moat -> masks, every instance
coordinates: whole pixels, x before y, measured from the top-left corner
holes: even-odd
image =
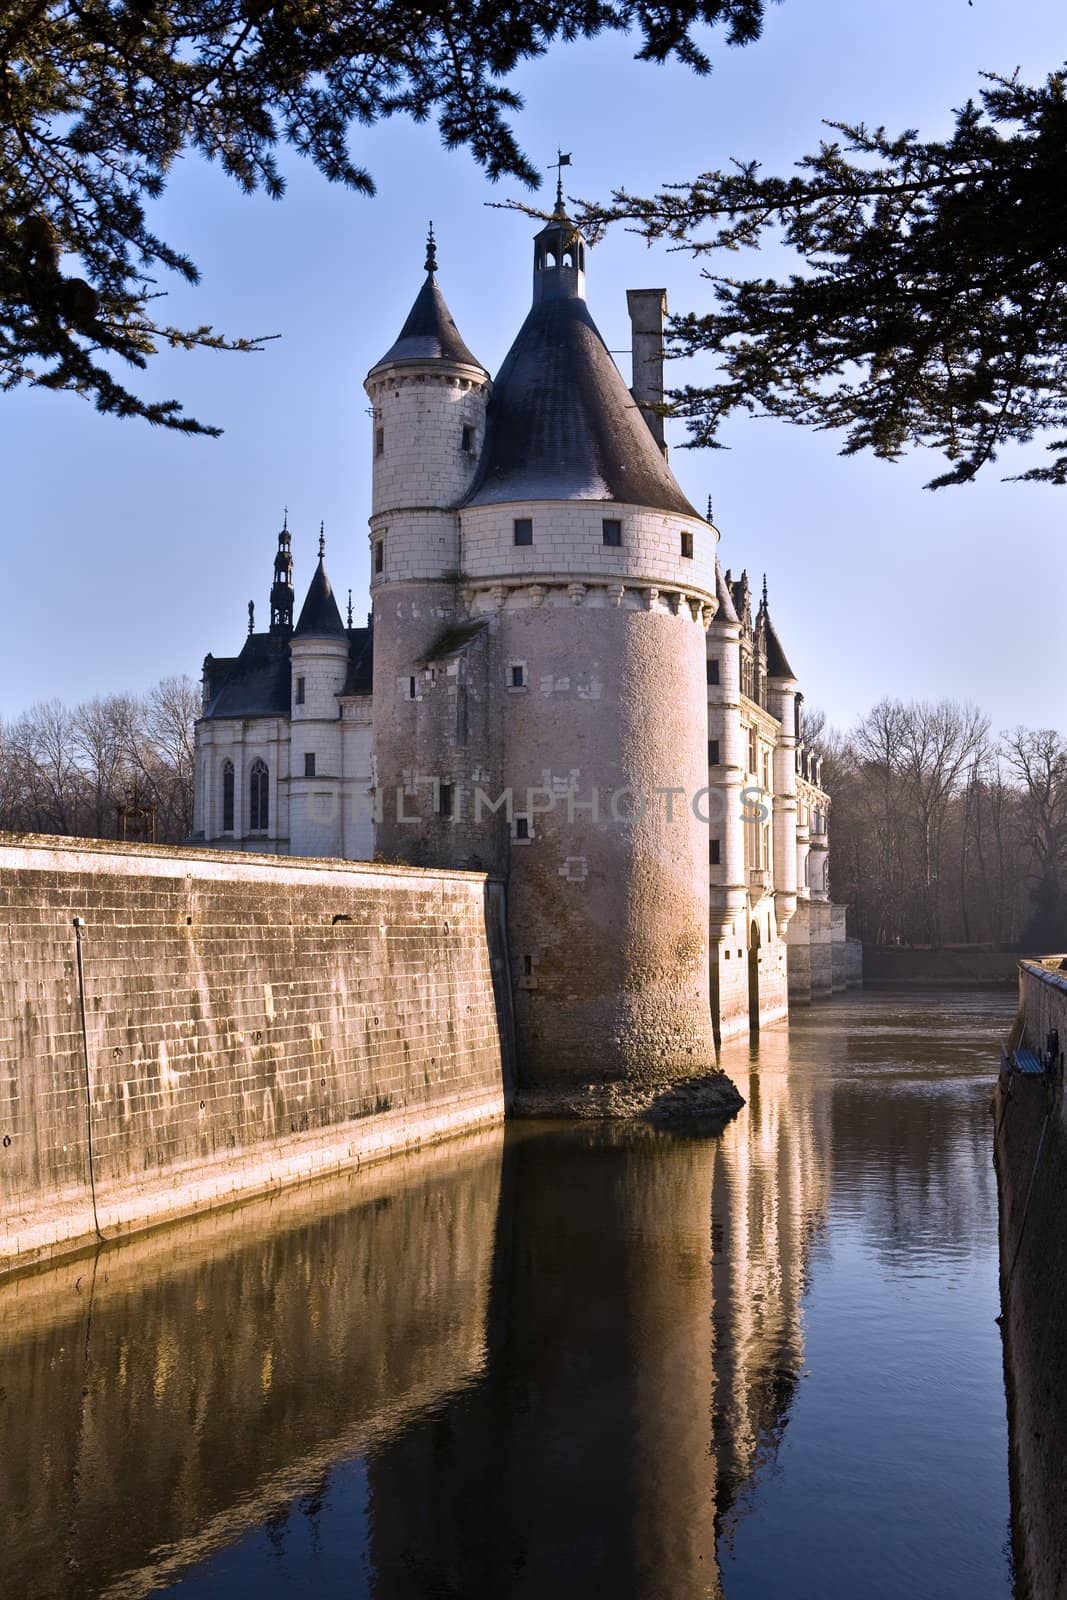
[[[943,1600],[1010,1597],[1007,1435],[998,1314],[996,1196],[988,1109],[1013,996],[854,994],[764,1031],[758,1049],[727,1045],[723,1063],[749,1103],[723,1131],[681,1134],[639,1125],[521,1123],[171,1229],[0,1288],[0,1494],[6,1534],[0,1593],[21,1600],[172,1593],[186,1600],[311,1596],[352,1600],[493,1600],[497,1597],[846,1600],[936,1594]]]

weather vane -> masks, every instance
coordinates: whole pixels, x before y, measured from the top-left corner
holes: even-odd
[[[557,169],[557,184],[556,207],[557,211],[562,211],[563,203],[562,169],[572,164],[572,153],[563,153],[557,146],[557,162],[548,164],[549,170]]]

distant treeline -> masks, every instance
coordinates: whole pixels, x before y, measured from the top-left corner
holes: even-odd
[[[995,738],[988,718],[972,705],[883,700],[847,734],[829,729],[820,713],[805,719],[805,738],[824,755],[823,782],[831,794],[830,870],[833,899],[848,903],[850,932],[870,942],[938,946],[964,942],[1052,952],[1067,949],[1067,741],[1056,730],[1019,728]]]
[[[200,694],[191,679],[183,676],[164,679],[144,696],[116,695],[95,698],[70,709],[57,701],[37,704],[10,722],[0,724],[0,829],[114,839],[121,832],[119,808],[125,808],[131,833],[148,813],[158,842],[181,843],[192,829],[194,722],[200,711]]]

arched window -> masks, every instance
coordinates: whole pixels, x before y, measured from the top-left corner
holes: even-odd
[[[222,770],[222,832],[232,832],[234,828],[235,794],[235,771],[233,762],[227,758],[223,763]]]
[[[269,778],[267,766],[260,758],[252,763],[249,781],[250,803],[250,830],[255,831],[265,831],[269,823]]]

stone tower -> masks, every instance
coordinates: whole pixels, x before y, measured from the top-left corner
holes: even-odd
[[[707,751],[706,630],[716,609],[716,531],[690,506],[667,465],[664,450],[612,360],[585,304],[585,240],[560,208],[534,240],[533,304],[491,391],[486,374],[462,343],[430,273],[399,339],[366,380],[374,406],[375,476],[371,527],[375,636],[374,712],[383,854],[432,863],[481,866],[506,873],[522,1096],[531,1105],[580,1098],[611,1108],[622,1089],[642,1093],[715,1066],[709,990]],[[397,820],[397,789],[416,824]]]
[[[484,438],[489,376],[463,342],[436,280],[436,248],[431,228],[425,264],[426,277],[397,340],[369,372],[365,386],[372,405],[373,460],[370,569],[374,627],[373,719],[377,815],[376,846],[386,858],[449,865],[456,852],[449,832],[434,840],[429,831],[434,810],[423,806],[418,827],[402,819],[419,814],[420,776],[440,774],[423,665],[428,652],[458,616],[461,607],[458,506],[472,484]]]

